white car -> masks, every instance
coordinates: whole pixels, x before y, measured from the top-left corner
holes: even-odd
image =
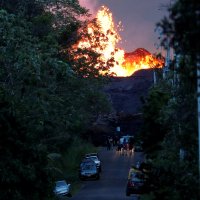
[[[128,143],[131,138],[132,138],[133,140],[134,136],[126,135],[124,137],[123,135],[120,139],[120,144],[124,144],[124,140],[126,144],[127,143]]]
[[[55,195],[64,196],[72,197],[70,196],[72,196],[70,192],[70,188],[71,184],[69,184],[64,180],[59,180],[61,181],[57,181],[56,180],[55,185],[54,191]]]
[[[101,162],[97,153],[88,153],[90,154],[86,154],[85,157],[86,158],[88,158],[94,161],[96,165],[98,170],[99,170],[100,173],[102,169]]]

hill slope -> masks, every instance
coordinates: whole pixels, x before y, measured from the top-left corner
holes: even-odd
[[[141,70],[136,72],[130,77],[118,77],[112,78],[111,82],[106,86],[105,91],[109,96],[112,103],[113,108],[116,112],[117,113],[122,112],[126,114],[135,114],[142,111],[141,110],[142,104],[140,98],[146,96],[149,89],[152,86],[153,82],[153,72],[150,68],[149,70]]]
[[[113,110],[112,114],[106,115],[100,115],[98,119],[88,131],[88,133],[91,137],[92,140],[95,145],[101,145],[105,143],[105,137],[109,135],[118,136],[126,134],[132,135],[137,134],[140,130],[143,124],[141,112],[142,106],[141,97],[146,97],[147,94],[150,88],[153,84],[153,72],[152,68],[147,70],[141,70],[136,72],[130,77],[116,77],[112,78],[110,83],[105,87],[105,93],[109,96]],[[116,131],[116,127],[120,126],[120,133]]]

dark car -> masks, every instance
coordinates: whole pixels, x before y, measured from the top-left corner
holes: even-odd
[[[79,173],[79,177],[81,180],[92,179],[98,180],[100,177],[99,170],[98,170],[96,165],[94,161],[91,159],[84,159],[80,165]]]
[[[99,171],[100,173],[102,171],[102,167],[100,159],[98,153],[89,153],[85,155],[86,160],[87,159],[90,159],[94,161],[97,167],[97,168]]]
[[[130,174],[127,182],[126,191],[126,196],[130,196],[132,194],[142,194],[146,192],[146,187],[145,176],[142,172],[138,171],[136,171]]]
[[[56,196],[66,196],[70,197],[72,196],[70,192],[70,188],[71,184],[68,183],[64,180],[59,180],[61,181],[56,181],[55,183],[54,192]]]

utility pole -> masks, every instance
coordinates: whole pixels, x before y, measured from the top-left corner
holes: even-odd
[[[156,27],[154,31],[154,32],[158,34],[158,38],[157,38],[159,42],[154,43],[154,45],[156,48],[156,49],[160,51],[160,52],[162,56],[163,51],[162,53],[162,48],[161,43],[160,45],[163,35],[161,28],[157,27]],[[156,69],[154,66],[153,73],[153,79],[154,87],[156,85],[157,81],[156,73]]]
[[[156,69],[154,67],[153,72],[153,76],[154,84],[155,86],[157,82],[156,77],[156,70],[155,72]]]
[[[167,35],[165,47],[166,47],[166,53],[165,64],[163,68],[163,72],[162,76],[163,74],[163,79],[165,79],[168,72],[169,72],[170,60],[170,53],[171,55],[170,50],[171,50],[170,45],[170,37],[171,36]],[[164,10],[162,9],[166,10],[172,7],[173,1],[174,0],[170,0],[169,5],[164,5],[166,4],[161,5],[160,9],[158,10]],[[160,39],[162,35],[162,32],[160,32]]]
[[[163,78],[166,78],[166,75],[169,70],[170,62],[170,39],[168,35],[167,42],[167,49],[166,56],[165,65],[163,69]]]
[[[196,59],[197,75],[197,108],[198,114],[197,112],[198,116],[197,116],[198,118],[198,161],[199,177],[199,187],[200,185],[200,56],[199,41],[196,41],[197,48],[196,49]],[[200,27],[200,11],[198,10],[196,10],[196,30],[198,31]]]
[[[197,53],[197,65],[196,63],[197,67],[197,100],[198,106],[197,104],[198,114],[198,161],[199,177],[199,181],[200,179],[200,56],[198,52]]]

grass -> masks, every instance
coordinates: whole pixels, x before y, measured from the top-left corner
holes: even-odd
[[[55,169],[57,168],[59,172],[56,176],[57,179],[64,179],[71,184],[71,191],[72,195],[73,195],[78,192],[82,185],[82,182],[79,180],[78,173],[80,163],[83,157],[86,153],[96,152],[99,150],[91,144],[85,141],[83,141],[78,138],[75,138],[73,142],[67,149],[67,151],[60,156],[60,158],[55,161],[54,159],[54,164],[53,164]]]

